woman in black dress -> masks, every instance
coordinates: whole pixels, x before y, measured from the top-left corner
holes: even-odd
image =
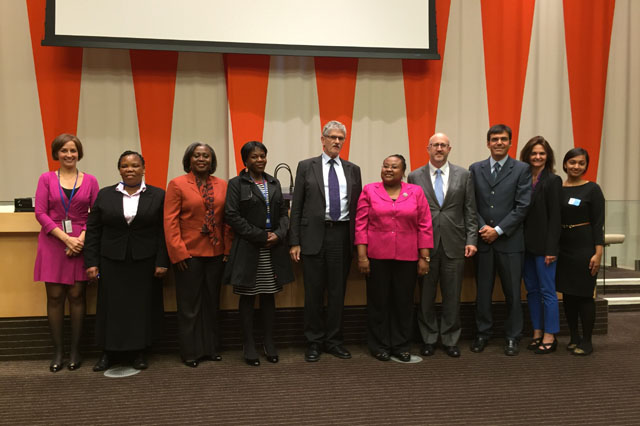
[[[85,246],[85,264],[89,279],[94,280],[99,278],[96,319],[96,342],[104,351],[93,371],[103,371],[109,368],[115,358],[130,354],[133,361],[132,366],[137,369],[146,369],[148,365],[145,356],[145,351],[159,333],[159,325],[162,321],[163,311],[161,278],[167,273],[168,259],[163,230],[163,218],[164,190],[144,184],[144,159],[140,154],[132,151],[125,151],[118,160],[118,169],[123,181],[118,184],[103,188],[99,193],[88,218]]]
[[[280,184],[276,179],[264,172],[267,161],[267,148],[260,142],[252,141],[245,144],[241,149],[241,158],[246,167],[239,175],[229,181],[225,207],[225,220],[233,228],[234,236],[229,259],[225,272],[224,282],[233,285],[234,293],[240,295],[239,308],[243,334],[243,349],[245,362],[252,366],[259,366],[260,362],[255,346],[253,329],[255,296],[259,294],[263,331],[263,350],[268,362],[278,363],[278,356],[273,338],[273,332],[275,316],[275,301],[274,294],[282,290],[282,286],[294,280],[286,242],[286,236],[289,224],[288,212],[285,207]]]
[[[599,186],[595,183],[584,180],[583,176],[589,165],[589,155],[583,148],[574,148],[567,152],[563,161],[563,169],[567,174],[567,178],[563,185],[561,203],[561,218],[562,228],[557,273],[557,290],[563,293],[563,302],[571,336],[567,349],[575,355],[589,355],[594,351],[591,340],[595,319],[595,311],[594,290],[603,252],[604,236],[604,196]],[[582,337],[580,337],[578,326],[578,317],[582,324]]]

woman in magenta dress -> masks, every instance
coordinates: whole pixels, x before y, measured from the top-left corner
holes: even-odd
[[[82,361],[79,352],[79,343],[85,311],[85,285],[87,280],[82,253],[87,219],[90,207],[95,201],[99,188],[96,178],[78,170],[77,163],[83,156],[82,144],[76,136],[68,134],[61,134],[52,142],[51,151],[53,159],[60,162],[59,170],[44,173],[40,176],[36,192],[35,215],[42,227],[38,239],[38,246],[34,272],[34,281],[45,281],[47,297],[47,312],[51,335],[55,349],[54,357],[50,364],[50,372],[57,372],[62,368],[64,352],[63,341],[63,324],[65,300],[69,300],[72,333],[70,355],[68,370],[78,369]]]

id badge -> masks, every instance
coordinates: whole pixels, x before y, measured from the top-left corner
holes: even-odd
[[[70,234],[72,233],[72,221],[69,219],[67,219],[62,221],[62,228],[65,233]]]
[[[570,198],[568,202],[569,205],[575,206],[579,206],[581,204],[581,200],[576,198]]]

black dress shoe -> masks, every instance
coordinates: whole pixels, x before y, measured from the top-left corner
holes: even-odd
[[[475,353],[479,353],[483,351],[488,343],[488,338],[480,336],[477,336],[474,340],[471,345],[470,350]]]
[[[317,343],[313,343],[309,344],[305,352],[305,361],[310,362],[315,362],[319,360],[320,358],[320,345]]]
[[[411,354],[408,352],[401,352],[399,353],[394,353],[393,356],[399,360],[403,362],[410,362],[411,360]]]
[[[199,363],[197,360],[186,360],[182,362],[185,363],[183,364],[191,368],[195,368],[198,367]]]
[[[273,363],[278,363],[279,359],[278,355],[271,355],[269,354],[265,345],[263,345],[264,354],[268,362]]]
[[[353,358],[351,354],[347,349],[340,345],[337,345],[327,350],[326,352],[331,354],[335,356],[336,357],[343,359],[348,359]]]
[[[420,353],[424,356],[433,356],[435,353],[435,349],[436,349],[434,344],[427,343],[422,346]]]
[[[446,346],[446,353],[448,356],[456,358],[461,356],[461,353],[459,349],[456,345],[452,345],[454,346]]]
[[[505,344],[504,351],[505,355],[510,356],[515,356],[519,354],[519,349],[518,342],[514,339],[508,339]]]
[[[148,364],[143,353],[139,353],[136,357],[132,363],[132,367],[137,370],[143,370],[148,368]]]
[[[219,362],[217,361],[222,361],[222,357],[221,356],[217,354],[212,354],[214,355],[208,355],[201,358],[201,360],[212,361]]]
[[[110,360],[108,354],[105,352],[103,352],[100,358],[96,364],[94,365],[93,370],[95,372],[99,372],[103,371],[108,370],[111,364],[110,365]]]
[[[390,360],[390,355],[389,353],[385,351],[381,351],[381,352],[375,354],[374,356],[377,360],[385,362]]]

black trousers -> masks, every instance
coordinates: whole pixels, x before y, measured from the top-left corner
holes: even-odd
[[[493,324],[492,313],[492,298],[495,279],[497,270],[501,283],[507,309],[507,317],[504,323],[506,338],[520,340],[523,324],[523,316],[521,302],[521,287],[524,253],[520,252],[510,253],[500,253],[491,248],[487,251],[479,251],[476,256],[476,263],[477,273],[476,322],[478,335],[487,338],[491,336]]]
[[[370,259],[370,273],[367,279],[368,348],[374,355],[385,351],[393,354],[410,351],[413,326],[413,319],[414,305],[413,301],[417,275],[417,261],[386,260]]]
[[[176,294],[180,349],[180,353],[183,360],[196,360],[203,357],[217,355],[220,344],[220,335],[217,317],[219,308],[220,286],[224,269],[223,256],[214,257],[196,257],[186,260],[189,269],[182,271],[175,269]]]
[[[308,343],[324,344],[327,350],[343,343],[342,330],[342,319],[347,279],[352,259],[352,247],[350,241],[350,231],[349,222],[327,224],[321,251],[315,255],[302,255],[305,294],[304,317],[304,332]],[[326,322],[323,313],[325,289],[327,294]]]

